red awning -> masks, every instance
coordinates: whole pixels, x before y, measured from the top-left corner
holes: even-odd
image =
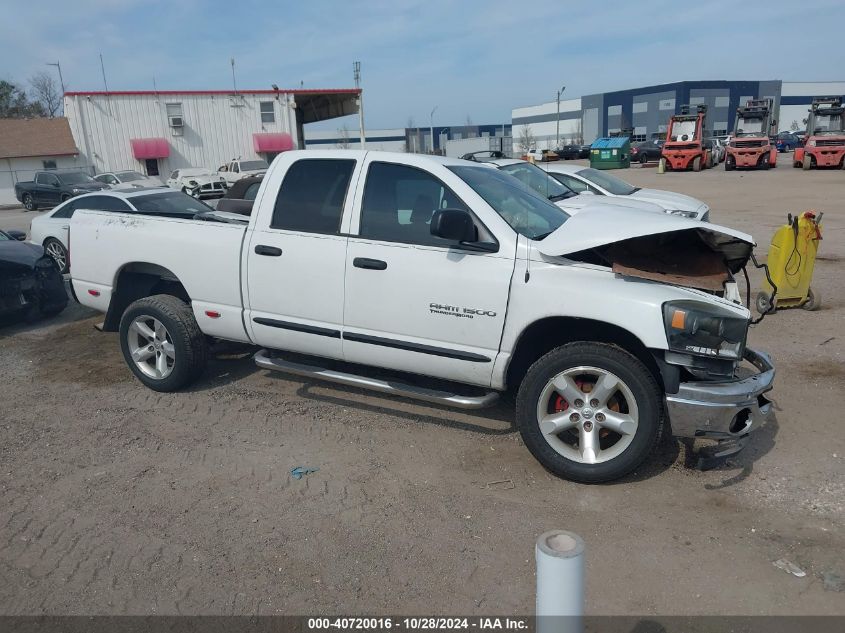
[[[293,149],[294,145],[292,137],[288,134],[284,133],[253,133],[254,148],[257,153],[280,152],[289,151]]]
[[[166,158],[169,156],[169,145],[166,139],[162,138],[145,138],[143,139],[130,139],[130,142],[134,157],[139,160],[149,159]]]

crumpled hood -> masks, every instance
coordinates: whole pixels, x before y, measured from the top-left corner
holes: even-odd
[[[210,174],[205,174],[201,175],[186,175],[181,178],[186,183],[191,181],[195,181],[199,184],[206,184],[216,182],[222,182],[219,176]]]
[[[686,195],[663,190],[651,189],[640,189],[627,197],[638,199],[656,204],[668,210],[674,210],[695,211],[705,204],[702,201]]]
[[[44,251],[42,247],[31,243],[14,240],[5,240],[0,242],[0,271],[4,268],[22,266],[31,269],[40,258],[44,256]]]
[[[740,270],[750,258],[755,243],[752,236],[729,228],[671,215],[650,213],[637,210],[617,207],[605,207],[599,212],[585,212],[572,215],[562,226],[542,240],[534,242],[537,251],[548,256],[564,256],[614,244],[641,237],[674,234],[687,238],[691,234],[696,235],[712,250],[723,256],[732,272]]]
[[[572,210],[574,211],[600,209],[608,207],[619,207],[661,214],[665,213],[664,208],[651,202],[644,200],[637,200],[626,197],[622,197],[587,195],[582,194],[574,197],[561,200],[554,204],[565,210]]]

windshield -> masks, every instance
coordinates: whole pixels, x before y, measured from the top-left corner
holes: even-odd
[[[66,184],[76,184],[92,182],[96,182],[93,178],[86,174],[79,172],[72,172],[70,173],[56,174],[60,180],[62,182]]]
[[[577,172],[577,175],[586,179],[612,194],[613,195],[630,195],[640,189],[617,177],[602,171],[591,168],[587,168]]]
[[[5,233],[1,231],[0,232],[0,241],[12,241],[12,239]]]
[[[206,213],[213,210],[211,207],[187,194],[177,191],[150,194],[139,196],[134,196],[129,199],[139,212],[155,215],[164,215],[172,217],[186,217],[190,218],[199,213]]]
[[[127,171],[123,172],[119,172],[116,174],[121,182],[129,182],[143,180],[145,179],[145,176],[137,172],[133,171]]]
[[[737,137],[758,136],[765,135],[763,131],[763,119],[757,118],[746,119],[740,118],[737,120],[735,136]]]
[[[501,166],[502,171],[516,178],[528,187],[550,200],[554,201],[561,200],[572,197],[576,194],[570,189],[552,177],[545,171],[530,163],[524,162]]]
[[[842,134],[842,118],[841,114],[829,115],[816,114],[814,118],[814,127],[813,134],[820,135],[838,135]]]
[[[694,140],[697,120],[690,120],[688,121],[676,121],[672,124],[670,140],[681,142]]]
[[[540,240],[557,229],[569,218],[568,214],[542,196],[500,171],[482,167],[453,167],[448,168],[464,181],[490,205],[516,232],[533,240]]]
[[[270,168],[266,161],[260,160],[254,160],[252,161],[240,161],[240,167],[241,171],[260,170],[264,170]]]

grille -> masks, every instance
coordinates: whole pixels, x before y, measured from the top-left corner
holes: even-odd
[[[834,147],[841,146],[845,145],[845,140],[816,140],[816,146],[823,147]]]
[[[765,142],[757,140],[749,140],[747,141],[736,141],[733,143],[734,147],[741,148],[753,148],[762,147]]]

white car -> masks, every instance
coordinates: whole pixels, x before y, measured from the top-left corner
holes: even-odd
[[[105,172],[94,177],[94,180],[101,182],[107,185],[112,189],[146,188],[149,187],[165,187],[164,183],[158,178],[147,176],[136,171],[130,170],[125,171]]]
[[[585,209],[594,209],[612,207],[621,207],[656,213],[663,213],[663,209],[659,206],[646,201],[618,198],[597,197],[588,191],[578,191],[555,178],[547,165],[538,166],[523,160],[515,159],[502,159],[493,161],[487,163],[516,178],[530,188],[546,197],[568,213],[573,214]]]
[[[170,175],[166,183],[168,187],[179,190],[200,199],[207,198],[218,198],[225,195],[228,185],[223,177],[206,169],[198,168],[175,169]]]
[[[268,162],[261,160],[247,160],[235,159],[218,168],[217,172],[227,183],[230,186],[242,178],[256,176],[263,176],[269,168]]]
[[[49,212],[33,218],[30,227],[30,242],[43,246],[46,252],[54,258],[63,274],[69,271],[68,252],[68,234],[71,218],[76,210],[80,209],[119,212],[143,212],[149,214],[167,215],[169,217],[193,217],[199,213],[211,212],[212,208],[190,196],[179,192],[170,191],[159,184],[159,188],[136,188],[129,190],[108,190],[74,197],[62,203]]]
[[[591,193],[598,196],[604,196],[603,200],[614,198],[630,201],[648,202],[657,205],[667,213],[696,220],[709,221],[710,208],[706,203],[686,195],[663,190],[638,188],[607,172],[577,165],[559,164],[551,164],[543,167],[557,179],[570,188],[581,193]]]

